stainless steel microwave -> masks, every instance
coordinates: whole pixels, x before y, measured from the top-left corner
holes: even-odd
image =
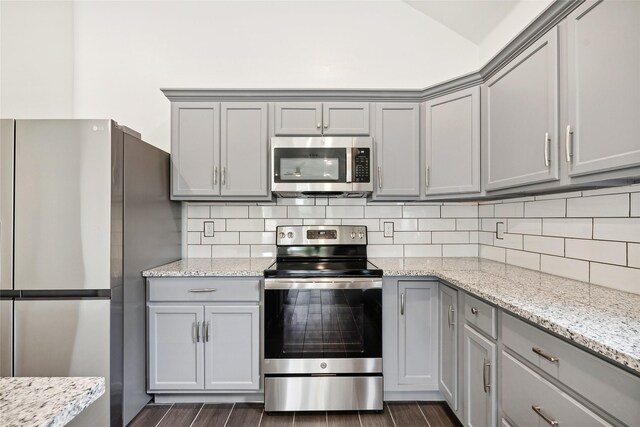
[[[368,137],[273,137],[271,141],[272,177],[271,190],[279,196],[284,197],[313,196],[318,195],[350,197],[366,197],[373,189],[373,179],[371,171],[372,160],[372,138]]]

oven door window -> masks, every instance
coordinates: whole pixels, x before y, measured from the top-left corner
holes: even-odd
[[[316,182],[337,183],[346,182],[346,148],[276,148],[274,151],[274,180],[276,183],[287,182]]]
[[[315,358],[382,358],[382,308],[381,303],[382,293],[381,289],[316,290],[312,289],[265,290],[265,359]]]

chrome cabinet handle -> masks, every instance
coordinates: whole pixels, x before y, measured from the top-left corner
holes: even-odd
[[[190,289],[189,292],[196,293],[203,293],[214,292],[218,290],[215,288],[192,288],[194,289]]]
[[[404,315],[405,309],[405,297],[404,293],[401,293],[401,315]]]
[[[382,187],[382,179],[381,168],[379,165],[377,169],[378,171],[378,184],[380,190]]]
[[[545,351],[542,349],[538,347],[532,347],[532,351],[537,354],[550,361],[551,362],[558,362],[560,359],[557,357],[549,354]]]
[[[195,344],[197,342],[196,337],[196,322],[193,322],[192,325],[192,339]]]
[[[325,122],[324,127],[326,130],[329,126],[329,124],[327,123],[326,124]]]
[[[204,338],[205,336],[204,341],[208,342],[210,341],[209,336],[209,329],[210,323],[208,320],[206,323],[206,328],[204,332],[203,331]],[[203,322],[203,324],[203,329],[205,326]]]
[[[566,154],[566,159],[569,164],[570,164],[572,155],[571,150],[571,143],[572,135],[573,133],[571,129],[571,125],[567,125],[566,130],[565,144]]]
[[[200,342],[200,329],[199,331],[200,325],[200,321],[196,322],[196,342]]]
[[[213,184],[216,185],[217,185],[217,182],[218,170],[217,166],[214,167],[213,180]]]
[[[483,362],[483,384],[484,392],[486,393],[490,389],[491,385],[488,381],[489,376],[490,378],[490,373],[491,363],[484,359]]]
[[[448,316],[448,323],[450,328],[454,326],[456,324],[453,322],[453,318],[454,310],[452,305],[449,305]]]
[[[317,128],[320,129],[321,127],[321,123],[317,123]]]
[[[472,307],[471,309],[471,313],[475,315],[478,315],[479,311],[476,307]]]
[[[429,185],[429,165],[426,166],[425,177],[425,185],[428,189]]]
[[[549,167],[550,163],[549,153],[550,143],[549,134],[547,131],[545,134],[544,150],[544,154],[545,166]]]
[[[222,169],[222,178],[221,183],[222,185],[226,185],[226,166],[223,166]]]
[[[559,424],[558,420],[554,420],[542,412],[541,407],[536,405],[532,405],[532,407],[533,411],[537,414],[546,422],[550,425],[553,426],[558,426]]]

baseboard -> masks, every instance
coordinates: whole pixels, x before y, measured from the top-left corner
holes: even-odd
[[[384,401],[409,401],[413,400],[422,401],[444,401],[444,397],[442,395],[439,391],[384,391]]]
[[[154,402],[158,404],[175,403],[227,403],[250,402],[255,402],[264,403],[264,393],[234,393],[232,394],[158,394],[154,395]]]

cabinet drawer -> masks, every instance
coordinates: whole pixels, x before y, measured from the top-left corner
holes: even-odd
[[[465,318],[468,324],[475,326],[478,329],[497,340],[496,315],[496,308],[478,299],[467,294],[465,297]]]
[[[227,278],[222,279],[216,278],[157,278],[152,279],[148,279],[148,301],[191,301],[195,302],[202,301],[260,301],[260,279],[254,278],[249,279]]]
[[[609,424],[584,406],[525,366],[508,354],[503,351],[501,364],[502,368],[502,408],[505,415],[515,422],[518,426],[553,425],[553,421],[557,421],[559,426],[574,426],[578,427],[601,426],[609,426]]]
[[[626,424],[631,425],[640,425],[640,378],[617,367],[544,331],[503,312],[502,317],[502,336],[503,344],[551,376],[561,381],[572,389]]]

